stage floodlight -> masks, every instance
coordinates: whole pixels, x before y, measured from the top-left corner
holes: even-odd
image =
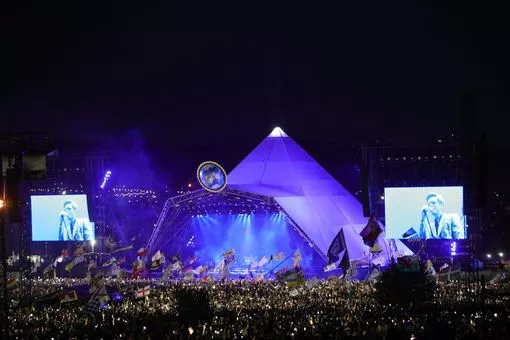
[[[456,256],[457,245],[456,242],[452,242],[451,244],[450,251],[451,256]]]
[[[102,183],[100,187],[102,189],[104,189],[108,181],[111,176],[111,171],[109,170],[107,171],[106,171],[105,175],[104,175]]]

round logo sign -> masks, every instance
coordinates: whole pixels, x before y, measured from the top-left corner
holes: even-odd
[[[226,186],[227,182],[227,175],[225,171],[218,163],[210,161],[201,163],[198,168],[197,173],[197,177],[199,182],[202,186],[205,189],[212,192],[219,192],[223,190]]]

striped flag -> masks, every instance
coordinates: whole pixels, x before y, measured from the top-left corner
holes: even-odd
[[[8,279],[7,282],[7,289],[10,290],[16,289],[18,288],[18,284],[17,280],[13,279]]]

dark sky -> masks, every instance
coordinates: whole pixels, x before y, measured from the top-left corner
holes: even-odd
[[[193,5],[184,0],[180,6],[168,0],[159,5],[123,3],[96,7],[86,2],[71,1],[64,7],[56,7],[50,2],[40,1],[30,6],[17,1],[17,8],[7,8],[3,22],[9,35],[3,53],[8,59],[4,90],[1,94],[2,131],[48,131],[54,139],[98,138],[125,134],[128,129],[140,131],[147,149],[159,156],[196,152],[205,155],[211,148],[243,156],[278,124],[307,149],[330,154],[341,145],[387,137],[429,137],[459,130],[459,102],[466,91],[482,91],[487,93],[477,128],[489,131],[491,140],[504,143],[505,126],[496,120],[509,111],[509,69],[510,52],[506,45],[509,29],[504,9],[479,3],[439,1],[426,5],[380,1],[321,5],[314,2],[265,5],[256,1],[252,7],[241,1],[226,6],[217,1],[204,1]]]

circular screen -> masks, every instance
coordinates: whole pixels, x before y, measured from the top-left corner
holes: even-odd
[[[201,164],[198,168],[197,173],[197,177],[199,182],[202,186],[205,189],[212,192],[218,192],[224,189],[226,185],[227,181],[227,175],[225,171],[217,162],[208,161]]]

